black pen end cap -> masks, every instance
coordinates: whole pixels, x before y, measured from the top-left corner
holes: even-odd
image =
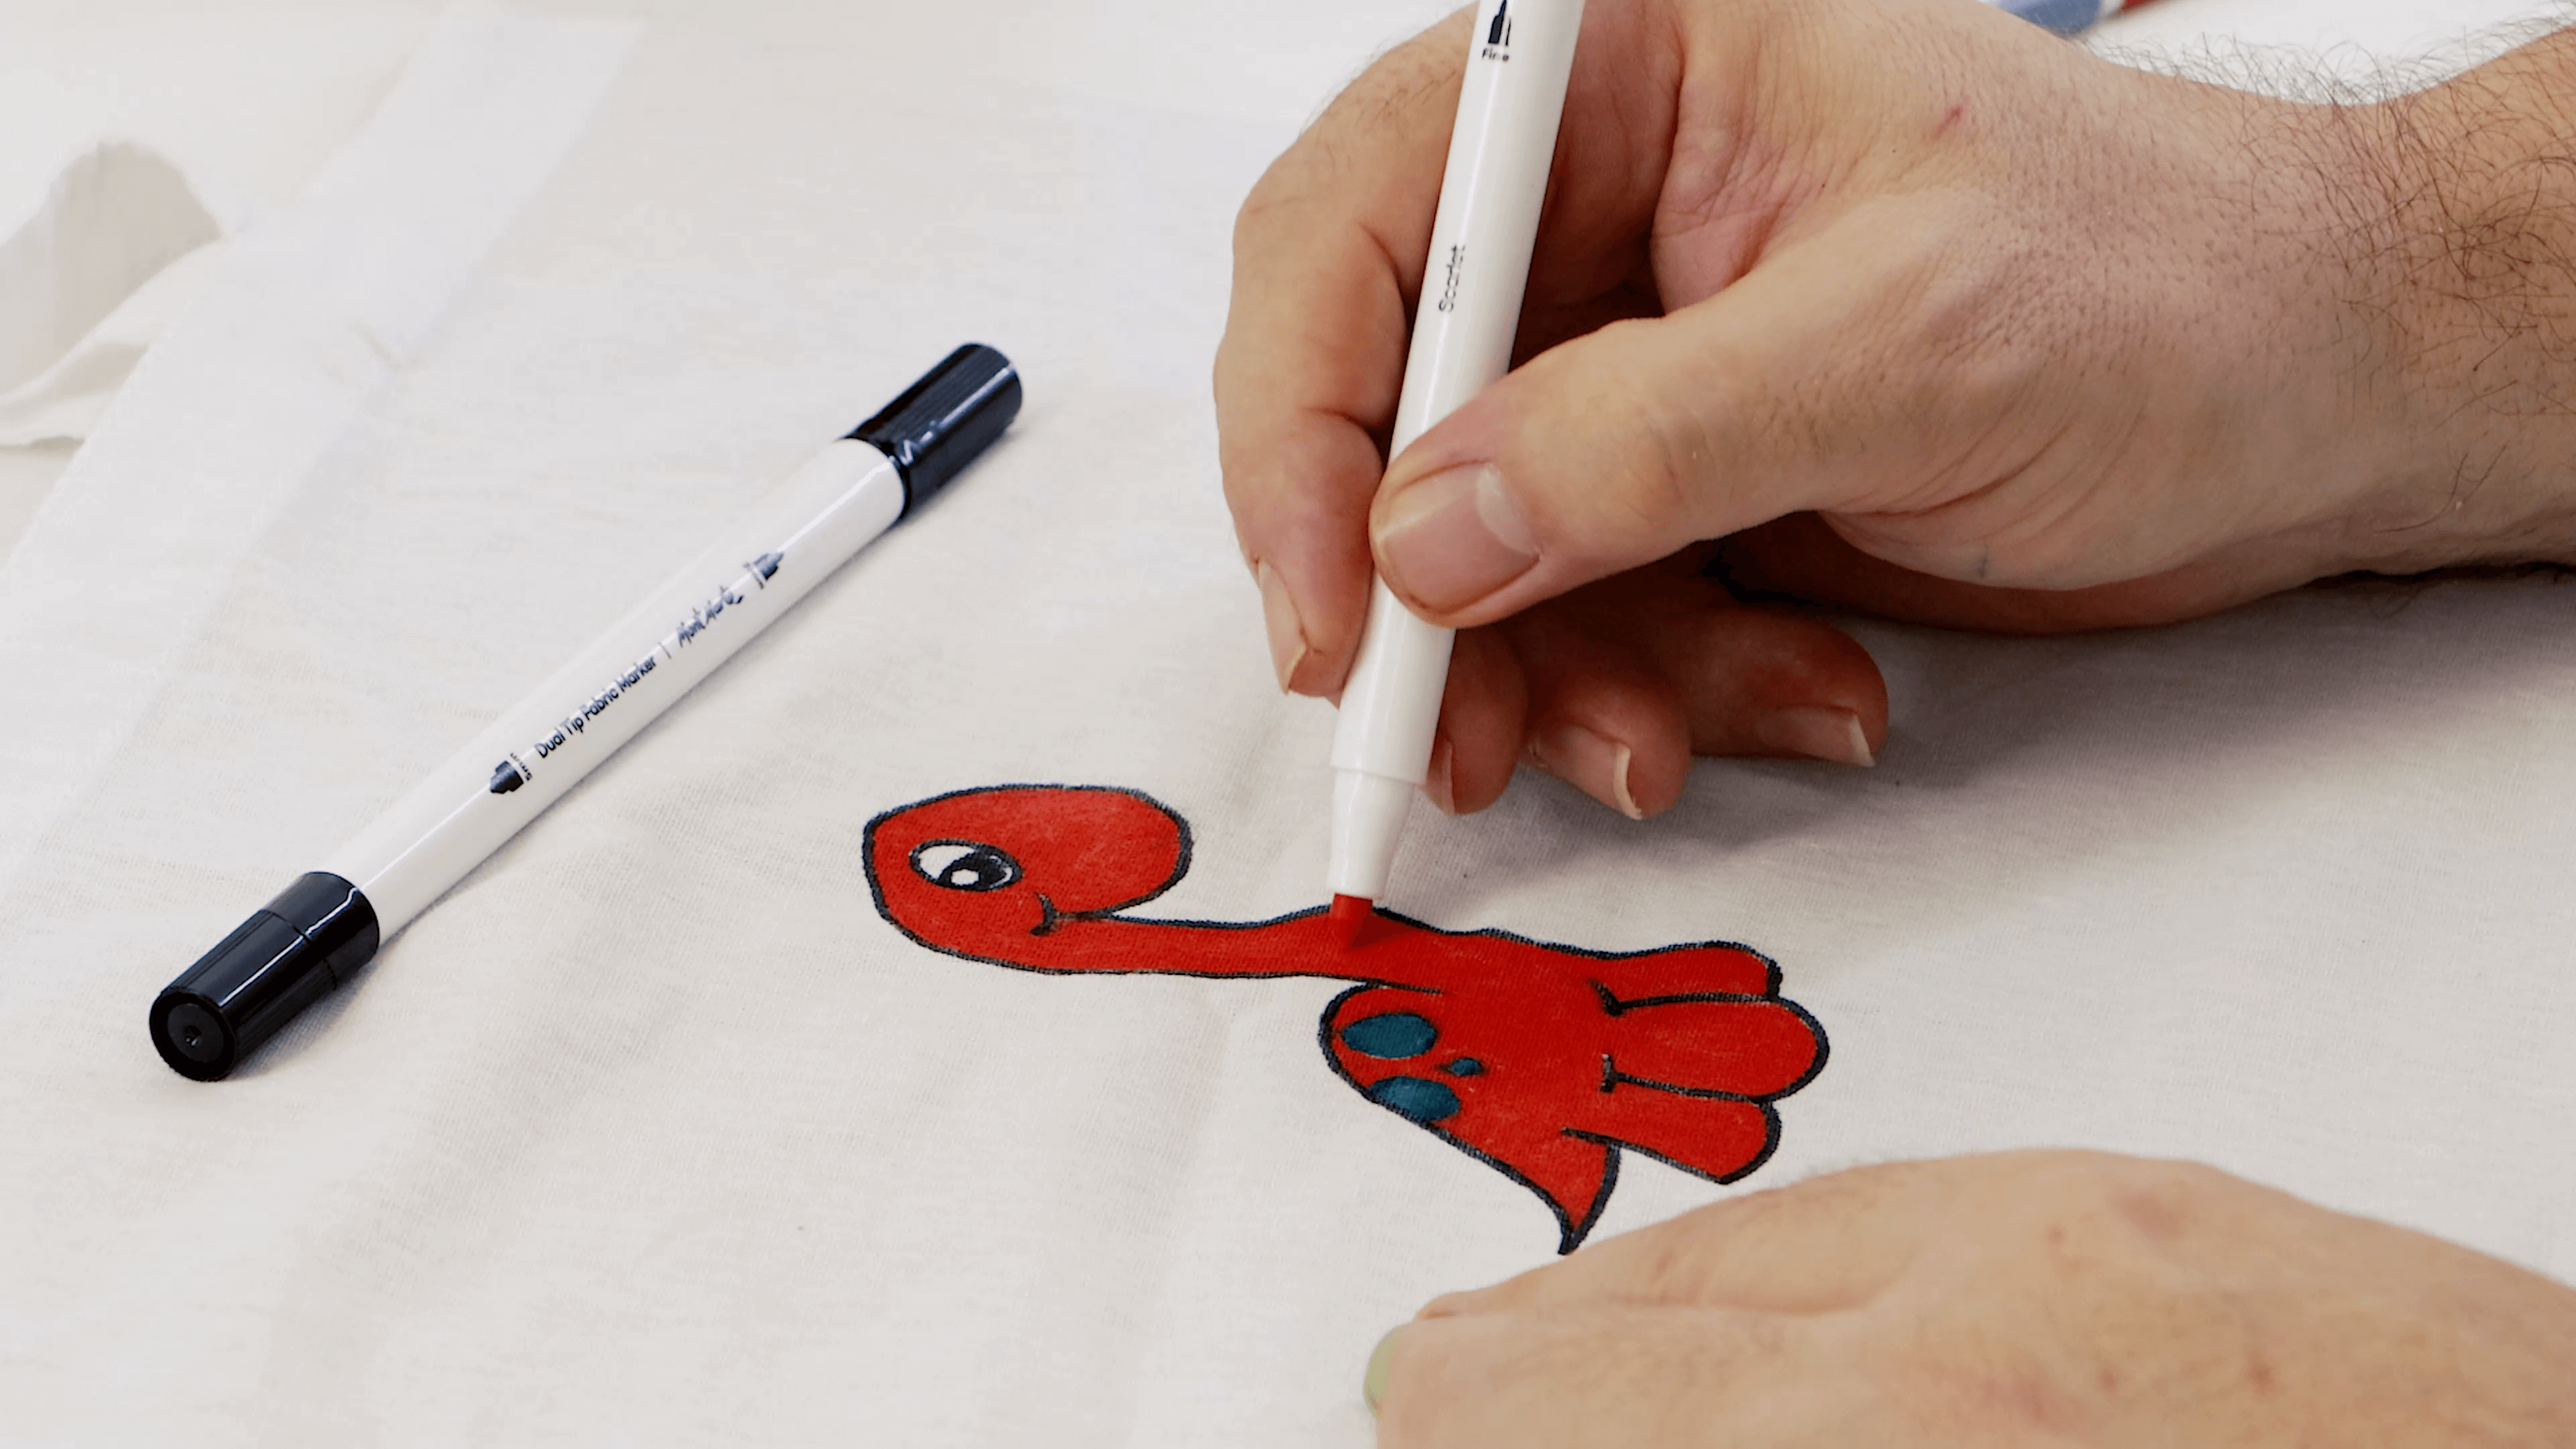
[[[153,1043],[165,1062],[181,1075],[200,1081],[220,1080],[287,1023],[374,956],[380,943],[377,916],[361,891],[339,876],[312,872],[287,888],[164,989],[154,1001],[147,1020]]]
[[[1015,368],[1006,356],[990,346],[974,343],[961,346],[848,436],[871,444],[895,462],[905,485],[907,515],[975,459],[1006,430],[1022,406],[1022,386]]]

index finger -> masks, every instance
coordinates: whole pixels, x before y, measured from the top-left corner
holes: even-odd
[[[1223,485],[1247,562],[1260,579],[1276,639],[1284,605],[1297,640],[1281,652],[1283,684],[1301,693],[1336,692],[1355,650],[1373,567],[1365,528],[1401,386],[1412,302],[1418,294],[1473,14],[1462,11],[1391,52],[1342,93],[1258,182],[1236,220],[1231,306],[1214,373]]]
[[[1231,309],[1215,372],[1221,464],[1241,546],[1263,587],[1287,686],[1309,694],[1335,693],[1355,653],[1374,565],[1367,541],[1367,514],[1382,479],[1475,13],[1463,10],[1391,52],[1344,92],[1263,177],[1238,216]],[[1520,358],[1619,318],[1660,313],[1648,245],[1671,154],[1682,56],[1668,14],[1652,2],[1587,9],[1531,265],[1514,354]],[[1297,637],[1280,648],[1283,604]]]

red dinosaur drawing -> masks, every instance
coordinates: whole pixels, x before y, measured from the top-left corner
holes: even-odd
[[[1189,869],[1192,835],[1180,816],[1142,794],[1116,788],[1019,785],[967,790],[892,810],[868,824],[865,863],[878,910],[920,945],[967,959],[1040,972],[1154,973],[1251,978],[1311,977],[1356,982],[1326,1008],[1319,1034],[1328,1062],[1354,1089],[1530,1187],[1558,1217],[1561,1253],[1578,1247],[1609,1200],[1622,1151],[1637,1151],[1722,1184],[1754,1171],[1777,1142],[1776,1099],[1798,1090],[1823,1067],[1827,1044],[1813,1017],[1777,995],[1777,968],[1745,947],[1709,942],[1627,954],[1593,952],[1492,931],[1448,933],[1381,911],[1347,945],[1322,908],[1250,923],[1153,920],[1126,914],[1169,890]]]

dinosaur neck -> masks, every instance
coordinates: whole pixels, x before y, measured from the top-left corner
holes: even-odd
[[[1011,930],[982,933],[980,940],[947,942],[949,949],[1028,969],[1059,972],[1145,972],[1226,977],[1310,977],[1368,981],[1382,978],[1341,948],[1320,910],[1268,922],[1236,924],[1164,921],[1111,916],[1061,918],[1045,933]]]

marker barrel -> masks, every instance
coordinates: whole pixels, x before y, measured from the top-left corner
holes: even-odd
[[[1477,9],[1391,444],[1393,455],[1508,371],[1583,10],[1582,0],[1484,0]],[[1405,803],[1427,775],[1453,635],[1412,615],[1381,581],[1374,583],[1359,653],[1344,690],[1331,758],[1334,770],[1393,784],[1338,783],[1328,884],[1334,894],[1382,899]]]

